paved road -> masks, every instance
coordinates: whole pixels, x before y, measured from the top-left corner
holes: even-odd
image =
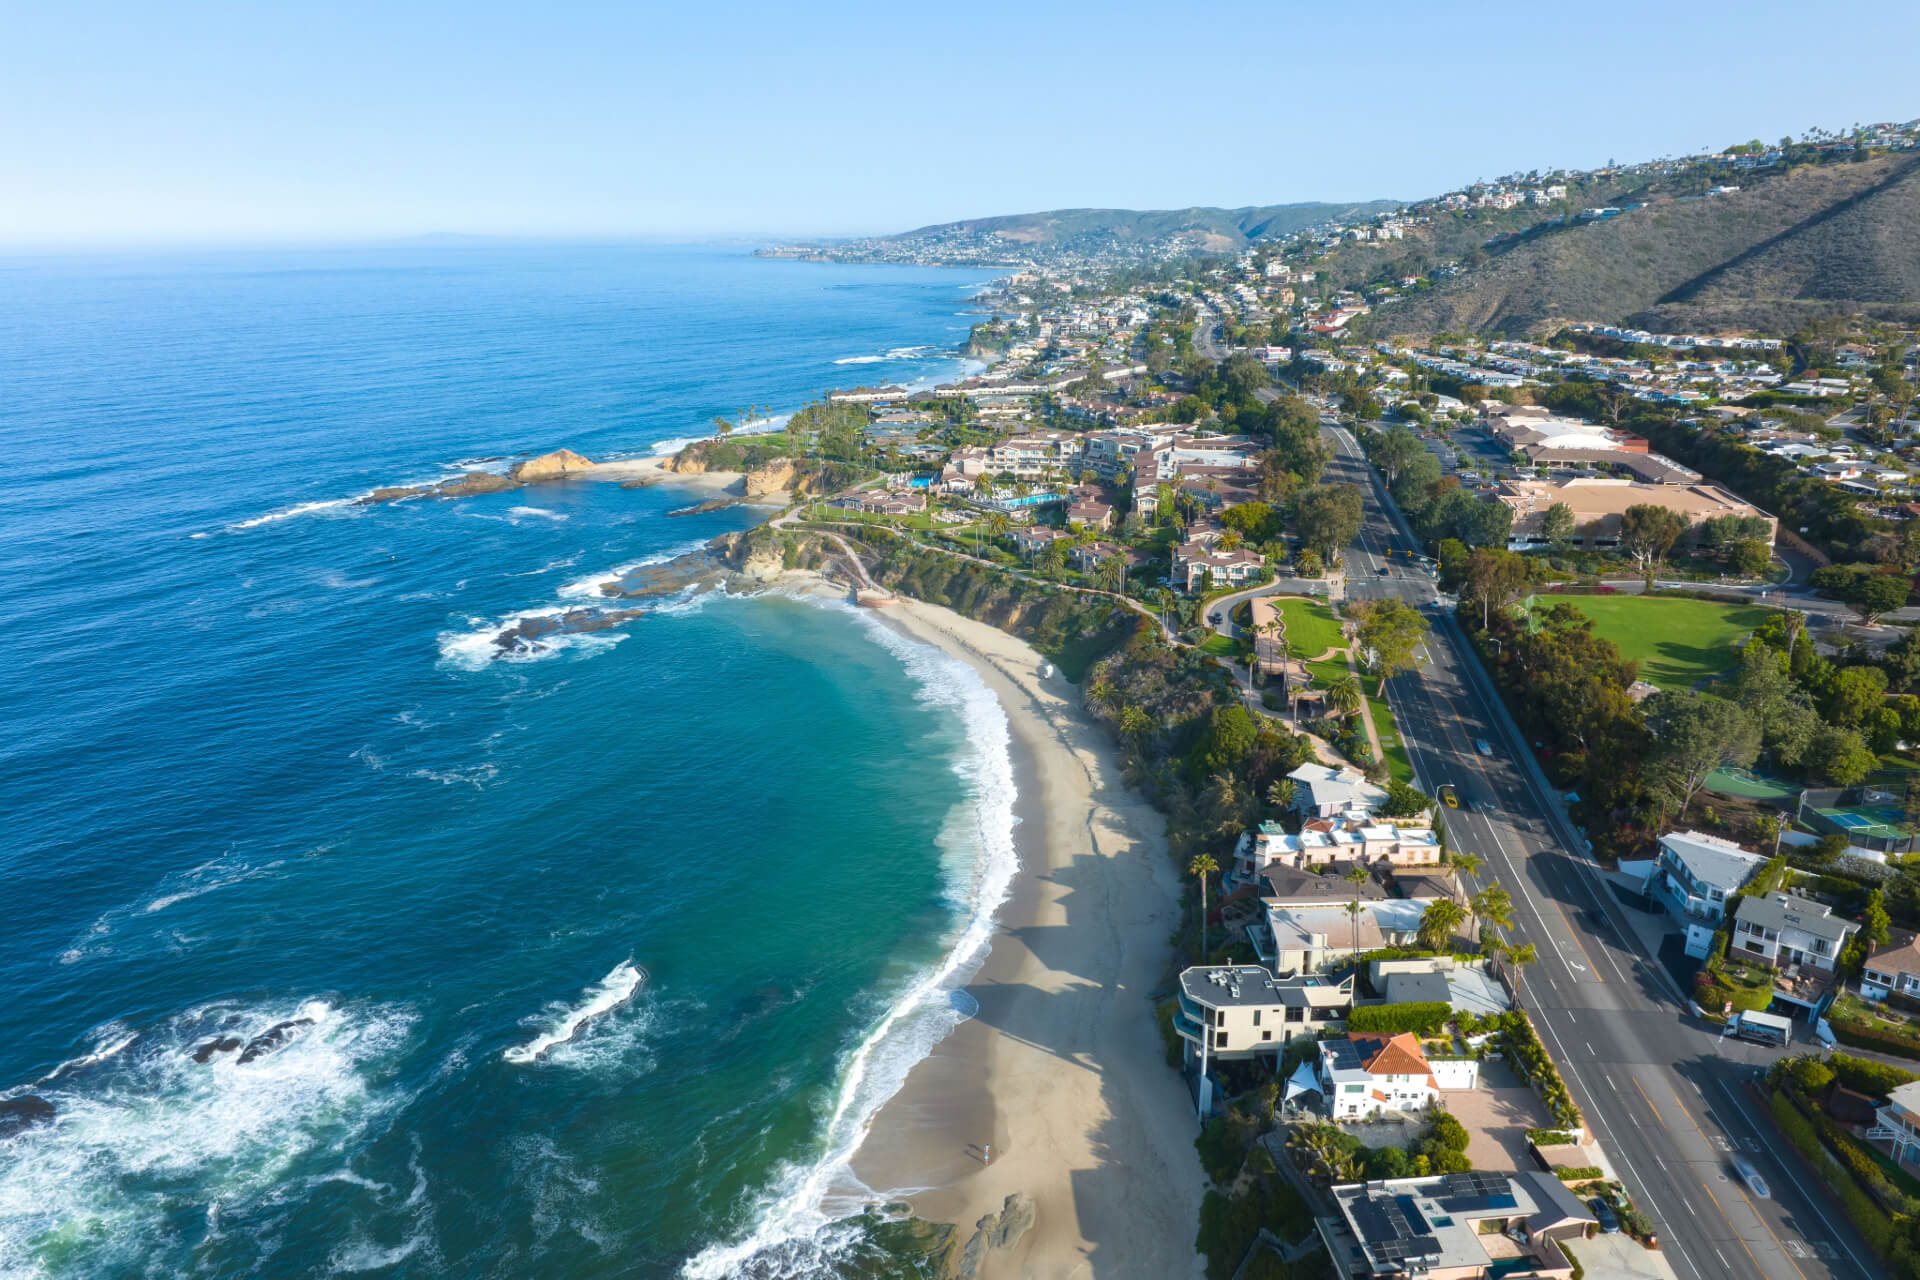
[[[1529,757],[1454,619],[1436,611],[1425,671],[1395,677],[1387,692],[1416,771],[1429,793],[1448,783],[1492,808],[1446,812],[1450,842],[1484,859],[1481,881],[1498,880],[1515,900],[1513,936],[1536,946],[1541,961],[1523,973],[1523,995],[1574,1096],[1638,1204],[1656,1220],[1664,1251],[1681,1279],[1870,1280],[1883,1270],[1803,1164],[1780,1146],[1763,1107],[1744,1086],[1777,1052],[1730,1040],[1692,1017],[1668,973],[1648,954],[1589,857],[1571,853],[1581,839]],[[1327,479],[1357,484],[1366,496],[1366,522],[1348,558],[1350,597],[1396,596],[1424,606],[1436,595],[1424,573],[1396,566],[1380,577],[1387,552],[1412,550],[1416,543],[1389,510],[1350,435],[1328,423],[1337,451]],[[1731,1157],[1738,1150],[1754,1163],[1771,1187],[1771,1198],[1757,1198],[1732,1172]],[[1482,737],[1494,746],[1485,758],[1471,744]]]

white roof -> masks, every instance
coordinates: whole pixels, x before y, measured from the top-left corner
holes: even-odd
[[[1732,841],[1697,831],[1688,831],[1663,834],[1658,841],[1699,881],[1730,892],[1739,888],[1765,860],[1761,855],[1749,852]]]

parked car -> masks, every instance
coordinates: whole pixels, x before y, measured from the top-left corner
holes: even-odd
[[[1588,1207],[1593,1213],[1599,1224],[1600,1232],[1609,1234],[1621,1232],[1621,1226],[1617,1215],[1611,1205],[1602,1197],[1595,1197],[1588,1201]]]

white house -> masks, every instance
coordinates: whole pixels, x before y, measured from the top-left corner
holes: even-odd
[[[1901,1165],[1920,1164],[1920,1081],[1899,1085],[1889,1092],[1885,1103],[1876,1108],[1876,1124],[1865,1132],[1865,1136],[1870,1140],[1888,1141],[1892,1144],[1895,1161]]]
[[[1331,1117],[1337,1120],[1363,1118],[1389,1111],[1422,1112],[1437,1102],[1441,1087],[1417,1037],[1409,1032],[1391,1036],[1380,1034],[1350,1034],[1343,1039],[1325,1040],[1319,1045],[1321,1087]]]
[[[1826,905],[1788,893],[1741,898],[1736,911],[1728,951],[1729,956],[1764,960],[1780,972],[1775,983],[1775,997],[1816,1011],[1830,992],[1840,954],[1857,926],[1842,918],[1833,917]]]
[[[1336,768],[1309,762],[1298,767],[1287,776],[1296,782],[1295,807],[1306,817],[1367,819],[1388,800],[1385,789],[1367,781],[1361,771],[1351,768]]]
[[[1277,978],[1263,967],[1247,965],[1191,967],[1182,972],[1175,1030],[1191,1047],[1191,1057],[1197,1061],[1202,1045],[1213,1058],[1242,1059],[1262,1054],[1278,1054],[1292,1037],[1316,1035],[1327,1024],[1343,1020],[1352,1007],[1352,978],[1332,984],[1313,977]]]
[[[1712,937],[1724,921],[1726,900],[1746,883],[1766,860],[1729,840],[1691,830],[1660,836],[1660,851],[1647,885],[1649,894],[1682,922],[1686,935],[1686,955],[1698,959],[1706,958]]]
[[[1363,894],[1358,918],[1348,915],[1348,905],[1307,907],[1267,907],[1265,927],[1249,927],[1249,938],[1260,958],[1278,972],[1308,974],[1322,971],[1357,954],[1389,947],[1409,946],[1416,942],[1420,918],[1429,900],[1401,899],[1366,901]]]

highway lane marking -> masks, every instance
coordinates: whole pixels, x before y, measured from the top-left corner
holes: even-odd
[[[1702,1183],[1702,1189],[1714,1205],[1716,1210],[1727,1224],[1735,1239],[1740,1245],[1753,1264],[1757,1274],[1764,1274],[1764,1269],[1742,1235],[1736,1230],[1717,1199],[1713,1194],[1711,1188]]]
[[[1819,1202],[1810,1194],[1784,1158],[1774,1149],[1774,1163],[1796,1188],[1803,1200],[1832,1235],[1863,1275],[1873,1277],[1876,1273],[1867,1267],[1853,1251],[1842,1233],[1836,1229]],[[1747,1112],[1739,1097],[1725,1080],[1720,1080],[1720,1086],[1733,1104],[1735,1113],[1740,1115],[1757,1131],[1759,1127]]]

